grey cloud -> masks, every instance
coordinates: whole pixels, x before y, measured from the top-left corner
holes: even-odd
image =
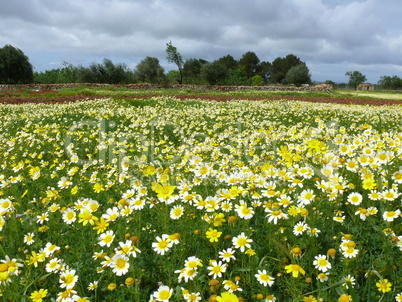
[[[248,1],[238,0],[169,0],[133,0],[74,0],[70,1],[52,0],[0,0],[0,44],[11,44],[37,56],[53,53],[52,62],[72,57],[86,61],[97,58],[108,57],[120,58],[130,64],[135,60],[140,60],[146,56],[156,56],[163,60],[166,42],[172,40],[184,56],[213,60],[227,54],[239,57],[247,51],[254,51],[263,60],[271,61],[277,57],[293,53],[317,66],[328,64],[342,64],[346,67],[350,63],[371,65],[376,64],[387,64],[383,67],[402,64],[400,53],[402,45],[402,33],[398,24],[402,9],[399,0],[382,1],[378,0],[302,0],[252,0]],[[44,62],[43,58],[34,58],[30,61]],[[316,69],[316,74],[325,74]]]

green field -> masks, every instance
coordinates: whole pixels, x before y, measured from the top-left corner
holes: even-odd
[[[382,301],[402,301],[402,229],[401,206],[402,176],[402,106],[380,107],[310,103],[272,100],[275,95],[286,96],[290,93],[245,91],[241,92],[161,91],[133,91],[126,89],[98,89],[81,87],[53,93],[58,96],[81,94],[100,97],[96,100],[57,104],[0,105],[0,287],[3,301],[78,301]],[[238,98],[265,97],[262,101],[234,100],[230,102],[212,102],[197,100],[194,95],[232,96]],[[332,94],[304,93],[308,97],[351,97],[352,92],[336,92]],[[382,98],[386,93],[372,92],[364,97]],[[177,100],[174,95],[191,95],[189,100]],[[153,93],[161,95],[157,97],[144,96]],[[391,99],[400,95],[393,92]]]

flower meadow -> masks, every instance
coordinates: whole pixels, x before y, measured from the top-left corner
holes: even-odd
[[[180,100],[168,96],[129,100],[108,98],[60,104],[0,105],[0,288],[3,301],[216,301],[220,302],[251,301],[402,301],[402,220],[401,216],[402,172],[402,106],[379,107],[321,104],[281,101],[256,101],[238,100],[224,103],[195,100]]]

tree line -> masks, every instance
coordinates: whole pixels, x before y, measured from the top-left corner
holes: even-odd
[[[75,66],[67,62],[63,62],[63,67],[39,72],[35,72],[28,58],[21,50],[10,45],[6,45],[0,49],[0,84],[16,84],[35,83],[42,84],[65,83],[97,83],[120,84],[138,83],[195,84],[226,85],[253,85],[258,86],[272,83],[291,84],[299,85],[311,83],[311,75],[305,62],[293,54],[289,54],[284,57],[278,57],[271,62],[261,61],[255,53],[251,51],[246,52],[237,60],[229,54],[210,62],[200,58],[192,58],[184,59],[176,47],[170,41],[166,46],[167,61],[176,65],[177,69],[166,72],[156,57],[146,57],[138,63],[135,69],[131,69],[124,63],[115,63],[106,58],[100,63],[93,62],[87,66],[80,65]],[[382,76],[377,84],[385,89],[402,89],[402,79],[395,75],[391,76]],[[356,70],[345,73],[349,78],[349,86],[356,88],[358,84],[366,81],[366,77]],[[335,84],[332,80],[325,83]]]
[[[210,62],[200,58],[192,58],[184,59],[176,48],[170,41],[166,46],[166,53],[168,62],[175,64],[177,68],[166,73],[158,58],[149,56],[140,61],[132,71],[125,63],[115,63],[106,58],[100,63],[93,62],[87,66],[80,65],[75,66],[67,62],[63,62],[63,67],[39,72],[34,72],[28,57],[21,50],[9,45],[0,48],[0,84],[12,84],[35,83],[41,84],[66,83],[102,83],[117,84],[140,83],[164,83],[226,85],[263,85],[269,83],[277,83],[301,85],[311,83],[311,75],[305,62],[291,53],[284,58],[279,57],[271,62],[261,61],[255,53],[251,51],[244,53],[241,58],[237,60],[229,54]]]

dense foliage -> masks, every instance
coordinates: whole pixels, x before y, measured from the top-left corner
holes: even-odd
[[[138,81],[142,82],[155,83],[163,83],[165,80],[164,70],[162,66],[160,64],[158,59],[154,57],[147,57],[144,59],[136,66],[135,75]]]
[[[250,85],[257,86],[267,84],[293,84],[298,85],[311,83],[311,75],[306,63],[292,53],[283,58],[278,57],[271,62],[261,61],[255,53],[251,51],[244,53],[240,59],[236,60],[229,54],[211,62],[201,59],[192,58],[184,59],[176,47],[170,41],[166,46],[167,60],[177,66],[177,70],[172,70],[165,74],[163,69],[159,63],[159,59],[154,57],[147,57],[137,64],[136,69],[130,70],[125,63],[114,63],[109,59],[105,58],[102,63],[93,62],[87,67],[81,65],[75,66],[67,62],[63,62],[63,67],[39,72],[34,72],[27,56],[20,50],[10,45],[6,45],[0,49],[0,83],[7,84],[36,83],[43,84],[66,83],[97,83],[124,84],[141,82],[158,83],[165,83],[237,85]],[[402,89],[402,79],[396,76],[382,76],[378,82],[379,86],[384,89]],[[355,88],[361,83],[366,82],[366,77],[360,71],[350,71],[345,74],[349,77],[349,86]],[[326,81],[342,88],[345,84],[337,85],[332,81]]]
[[[305,64],[301,64],[291,68],[286,74],[285,78],[287,83],[291,83],[297,85],[295,86],[299,86],[303,84],[310,84],[311,82],[311,75],[308,68]]]
[[[2,48],[0,48],[0,84],[23,84],[32,83],[33,79],[33,67],[29,61],[29,59],[21,50],[10,45],[6,45]]]
[[[402,87],[402,78],[399,77],[395,75],[393,76],[381,76],[379,82],[378,80],[378,85],[379,85],[384,89],[401,89]]]

